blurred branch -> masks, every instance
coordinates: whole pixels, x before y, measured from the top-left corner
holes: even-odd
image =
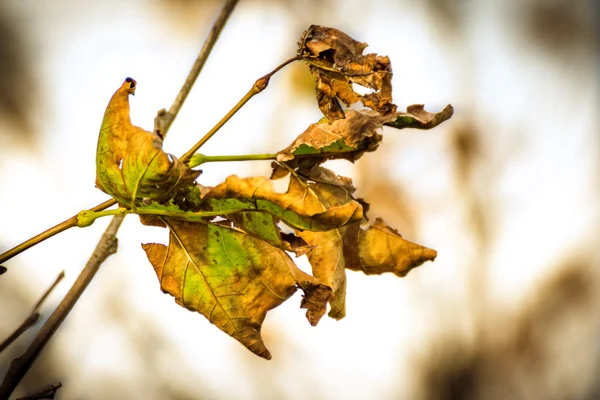
[[[219,16],[215,22],[186,80],[168,113],[163,110],[159,111],[155,123],[155,130],[164,138],[201,71],[230,15],[233,11],[239,0],[227,0]],[[72,217],[20,244],[0,255],[0,264],[8,260],[35,245],[49,238],[70,228],[77,226],[77,215]],[[113,198],[90,209],[95,212],[102,211],[118,203]],[[6,267],[0,265],[0,274],[6,272]]]
[[[64,277],[65,275],[63,270],[55,280],[38,301],[35,305],[31,313],[28,317],[4,342],[0,343],[0,353],[13,342],[22,334],[29,328],[35,324],[38,320],[40,316],[39,309],[42,304],[53,290]]]
[[[35,400],[50,399],[54,399],[55,396],[58,389],[62,387],[62,383],[58,382],[53,384],[48,385],[39,390],[35,393],[30,395],[18,398],[17,400]]]
[[[210,54],[224,27],[229,17],[232,13],[239,0],[227,0],[224,5],[219,16],[214,23],[192,68],[185,82],[167,114],[162,109],[157,116],[155,130],[160,136],[164,138],[172,123],[176,117]]]
[[[69,291],[53,313],[42,327],[33,341],[23,355],[13,360],[0,388],[0,399],[8,398],[22,379],[45,346],[70,312],[95,275],[102,263],[112,254],[116,253],[117,249],[117,241],[116,234],[123,220],[123,216],[115,216],[111,221],[88,262]]]

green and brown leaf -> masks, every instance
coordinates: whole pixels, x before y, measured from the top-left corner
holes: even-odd
[[[165,218],[164,222],[170,230],[169,246],[154,243],[142,245],[158,277],[162,290],[174,296],[177,304],[202,314],[213,324],[240,342],[255,354],[267,359],[272,358],[261,337],[261,327],[267,312],[287,300],[296,290],[297,285],[306,290],[302,305],[309,308],[308,313],[325,309],[331,290],[309,275],[299,270],[286,253],[261,240],[234,229],[215,224],[191,223]]]
[[[385,115],[372,110],[346,110],[346,117],[329,123],[325,117],[316,123],[312,124],[302,133],[286,148],[277,153],[277,161],[286,163],[289,168],[310,168],[332,159],[344,159],[354,162],[366,152],[376,151],[382,140],[383,136],[378,132],[384,125],[393,127],[398,129],[407,128],[430,129],[449,119],[453,113],[453,109],[451,105],[446,106],[440,113],[432,113],[425,111],[423,105],[410,105],[405,112],[397,112]],[[289,170],[274,162],[271,179],[276,179],[286,176]]]
[[[226,181],[215,187],[203,197],[201,211],[221,211],[225,214],[238,210],[243,212],[252,211],[267,213],[281,220],[291,227],[300,230],[325,231],[360,221],[364,215],[361,204],[351,199],[346,203],[324,208],[317,196],[296,177],[291,177],[288,189],[284,194],[276,192],[271,181],[265,177],[240,178],[234,175],[227,178]]]
[[[178,189],[191,185],[200,173],[192,170],[173,156],[164,152],[162,148],[162,139],[157,134],[146,131],[131,124],[130,116],[129,95],[134,94],[136,87],[136,81],[128,77],[112,97],[106,109],[100,132],[96,156],[96,186],[114,198],[120,203],[133,209],[144,198],[161,202],[172,198]]]

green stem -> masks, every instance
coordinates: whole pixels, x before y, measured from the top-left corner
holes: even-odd
[[[219,216],[241,212],[245,212],[256,211],[252,209],[239,209],[215,211],[186,212],[176,211],[172,212],[167,210],[144,208],[142,207],[135,210],[131,210],[123,208],[101,211],[97,212],[92,210],[85,210],[80,212],[77,216],[77,226],[82,227],[86,227],[92,225],[97,218],[109,216],[132,214],[158,216],[167,217],[192,222],[205,222],[203,218]]]
[[[277,153],[250,154],[244,155],[232,155],[210,156],[199,153],[196,153],[190,158],[189,165],[192,168],[205,163],[210,162],[218,162],[241,161],[271,160],[276,159]]]

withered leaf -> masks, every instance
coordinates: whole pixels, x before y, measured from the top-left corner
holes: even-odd
[[[331,308],[328,315],[335,319],[342,319],[345,315],[346,279],[343,234],[339,228],[324,232],[315,232],[309,231],[297,232],[298,236],[302,237],[308,244],[314,247],[307,255],[312,268],[313,275],[321,282],[332,288],[334,295],[330,301]],[[320,166],[316,166],[310,169],[302,169],[298,172],[307,179],[304,183],[317,197],[324,208],[332,207],[354,201],[352,196],[355,190],[349,178],[337,176],[334,172]]]
[[[334,297],[330,300],[331,309],[329,316],[336,319],[342,319],[345,315],[346,278],[344,269],[359,270],[367,274],[379,274],[390,271],[398,276],[404,276],[412,269],[427,261],[433,261],[437,255],[435,251],[407,241],[396,231],[385,224],[381,219],[377,219],[370,227],[363,229],[357,223],[326,232],[297,232],[306,242],[315,247],[308,255],[314,276],[334,290]],[[322,167],[318,166],[308,170],[299,170],[309,180],[307,184],[325,206],[331,206],[347,202],[352,196],[354,189],[349,178],[340,177]]]
[[[406,276],[410,270],[428,261],[433,261],[437,255],[436,251],[406,240],[396,231],[383,222],[382,218],[377,218],[375,222],[365,230],[357,224],[342,228],[344,239],[344,252],[346,260],[346,268],[361,271],[368,275],[390,272],[400,277]]]
[[[225,214],[234,211],[258,211],[271,214],[295,229],[319,231],[328,230],[361,220],[363,216],[362,206],[358,202],[350,201],[342,205],[324,208],[315,194],[308,189],[297,177],[291,177],[288,189],[284,194],[276,192],[271,181],[264,177],[241,178],[234,175],[229,177],[222,183],[212,189],[204,196],[201,207],[201,211],[221,211]]]
[[[291,168],[302,166],[308,167],[319,164],[329,159],[346,159],[353,162],[362,156],[365,152],[376,150],[383,137],[377,131],[389,119],[372,110],[347,110],[346,117],[329,124],[325,118],[311,125],[286,148],[277,153],[277,161],[286,163]],[[271,178],[283,177],[285,173],[280,173]]]
[[[454,110],[452,106],[448,104],[440,113],[432,113],[424,110],[424,104],[417,104],[407,107],[406,113],[398,112],[390,116],[385,125],[399,129],[406,128],[429,129],[437,126],[452,117]]]
[[[344,112],[339,100],[349,106],[361,100],[365,106],[384,114],[394,112],[396,107],[392,102],[392,70],[390,61],[388,57],[375,54],[362,55],[367,44],[356,41],[343,32],[333,28],[315,25],[311,25],[304,33],[300,41],[298,54],[309,66],[310,72],[316,76],[316,89],[318,105],[325,116],[331,121],[344,118]],[[352,87],[353,83],[375,90],[364,96],[355,92]]]
[[[449,119],[453,113],[453,109],[451,105],[446,106],[440,113],[432,113],[425,111],[423,105],[410,105],[405,112],[397,112],[385,115],[371,110],[347,110],[345,119],[337,120],[330,124],[325,118],[311,125],[302,133],[286,148],[277,153],[277,161],[286,163],[289,168],[294,169],[299,167],[310,168],[331,159],[345,159],[353,162],[360,158],[365,152],[371,152],[377,149],[382,140],[382,135],[376,132],[385,125],[397,128],[409,128],[430,129]],[[289,170],[274,163],[271,179],[276,179],[286,176]]]
[[[131,124],[130,116],[129,95],[134,94],[136,87],[136,81],[128,77],[112,97],[106,109],[99,136],[96,159],[96,186],[113,197],[122,204],[132,208],[140,203],[145,198],[161,202],[172,198],[178,189],[191,185],[200,172],[192,170],[173,156],[164,152],[162,148],[162,138],[155,133],[149,132]]]
[[[266,359],[272,358],[261,337],[261,327],[267,312],[285,301],[295,292],[298,284],[306,293],[301,306],[309,309],[307,313],[310,322],[313,313],[323,311],[331,295],[331,289],[321,284],[316,279],[300,270],[285,252],[261,240],[237,230],[216,224],[192,223],[164,218],[164,222],[170,230],[169,246],[153,243],[142,245],[157,274],[162,290],[174,296],[177,303],[193,311],[199,312],[220,329],[239,341],[252,352]]]

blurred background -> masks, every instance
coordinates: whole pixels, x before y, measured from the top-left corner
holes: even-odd
[[[61,380],[60,399],[600,399],[600,88],[599,3],[593,0],[529,0],[500,2],[488,0],[317,1],[245,0],[237,8],[165,141],[165,151],[179,155],[186,151],[232,107],[258,78],[295,53],[297,40],[310,24],[333,26],[370,45],[366,50],[391,57],[395,100],[400,109],[418,102],[434,113],[450,103],[456,108],[454,118],[431,131],[384,129],[384,142],[376,154],[368,154],[355,164],[339,161],[327,163],[340,174],[353,177],[359,195],[371,203],[370,217],[382,217],[406,238],[438,250],[439,256],[402,278],[348,272],[347,317],[339,322],[324,317],[317,328],[310,327],[299,307],[300,293],[269,314],[263,326],[264,339],[274,358],[269,362],[258,358],[200,316],[176,305],[173,298],[161,292],[154,272],[139,243],[168,240],[166,229],[142,227],[137,217],[127,217],[119,233],[119,252],[109,259],[15,393],[16,397]],[[3,0],[0,7],[0,251],[4,251],[82,210],[108,199],[94,187],[97,134],[108,99],[127,75],[139,82],[131,104],[132,123],[151,131],[157,110],[170,107],[223,3],[188,0],[72,1]],[[285,68],[202,149],[207,155],[274,152],[283,148],[320,116],[313,93],[314,80],[301,64]],[[0,341],[13,332],[62,269],[68,274],[41,309],[45,318],[52,312],[89,257],[108,222],[106,218],[85,229],[74,228],[31,249],[5,264],[10,270],[0,277]],[[199,182],[213,186],[232,173],[245,176],[270,174],[269,162],[205,164]],[[0,377],[4,376],[11,360],[25,351],[41,322],[0,355]]]

